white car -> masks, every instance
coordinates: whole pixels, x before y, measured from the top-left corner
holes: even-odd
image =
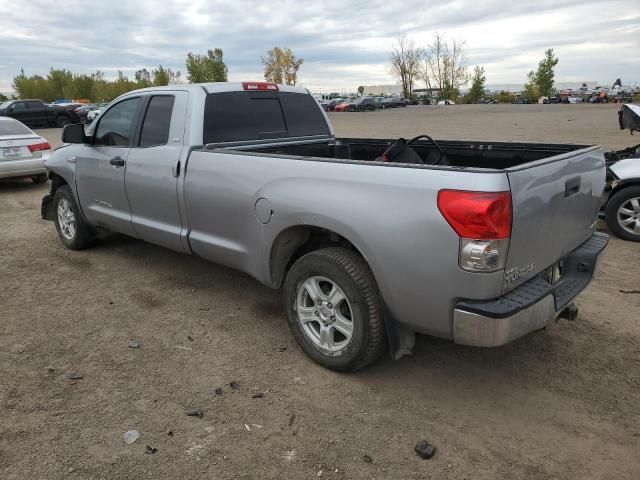
[[[87,115],[87,119],[90,123],[91,122],[101,114],[105,107],[100,107],[96,109],[89,111]]]
[[[45,162],[51,153],[51,147],[46,139],[38,135],[22,123],[10,117],[0,117],[0,179],[10,178],[29,177],[36,183],[43,183],[47,181]]]
[[[443,100],[438,101],[438,105],[455,105],[455,102],[451,100],[447,99]]]

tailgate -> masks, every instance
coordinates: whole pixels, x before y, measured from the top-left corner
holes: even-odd
[[[601,147],[590,147],[584,149],[507,169],[513,204],[513,217],[512,232],[506,264],[503,292],[507,292],[551,266],[588,239],[593,233],[601,201],[600,197],[605,185],[605,162]]]

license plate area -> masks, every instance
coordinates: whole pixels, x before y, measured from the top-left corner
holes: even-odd
[[[561,260],[546,269],[544,273],[545,280],[552,286],[559,285],[557,284],[561,283],[564,277],[564,262]]]
[[[3,147],[1,150],[2,155],[1,156],[2,158],[7,159],[12,159],[18,157],[22,155],[22,147]]]

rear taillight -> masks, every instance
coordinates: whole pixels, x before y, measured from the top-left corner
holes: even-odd
[[[242,82],[243,89],[247,91],[279,91],[278,85],[274,83],[264,82]]]
[[[441,213],[460,238],[460,246],[459,261],[461,268],[471,271],[481,271],[485,272],[494,271],[504,268],[512,224],[512,205],[510,192],[482,192],[451,190],[441,190],[438,195],[437,205]]]
[[[49,150],[52,148],[48,142],[42,142],[44,143],[33,144],[28,146],[29,150],[33,153],[33,152]]]

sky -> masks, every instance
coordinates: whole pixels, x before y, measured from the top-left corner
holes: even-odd
[[[354,90],[360,85],[397,84],[390,73],[389,56],[394,42],[404,35],[418,45],[427,46],[435,33],[465,41],[469,66],[485,66],[488,84],[523,84],[528,71],[535,69],[546,48],[553,48],[560,61],[555,72],[558,83],[590,81],[608,85],[620,77],[624,84],[640,85],[640,0],[610,1],[540,0],[536,2],[466,0],[435,2],[421,0],[383,1],[374,0],[310,1],[262,0],[258,1],[178,0],[0,0],[0,91],[11,92],[11,80],[24,68],[25,73],[45,75],[49,68],[64,68],[76,73],[91,73],[101,69],[107,77],[116,76],[118,69],[131,78],[138,68],[154,68],[158,63],[186,74],[184,63],[187,52],[205,53],[208,48],[222,47],[230,81],[262,79],[261,55],[274,46],[289,47],[305,61],[298,74],[299,83],[313,91]]]

